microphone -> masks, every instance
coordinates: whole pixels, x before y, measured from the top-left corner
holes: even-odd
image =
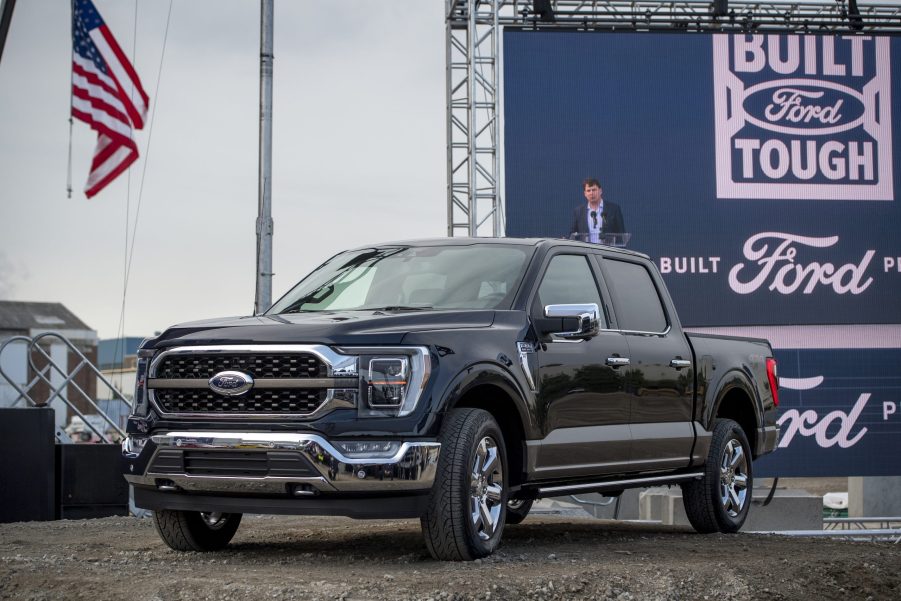
[[[601,214],[602,224],[602,233],[605,233],[607,223],[608,215],[606,211],[602,210]]]
[[[597,211],[593,210],[591,212],[590,210],[590,215],[593,220],[594,226],[597,227]]]

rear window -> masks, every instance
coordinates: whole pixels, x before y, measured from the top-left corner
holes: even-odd
[[[611,281],[612,293],[620,329],[633,331],[658,333],[666,330],[667,320],[660,297],[649,272],[643,265],[619,260],[605,259],[604,264]]]

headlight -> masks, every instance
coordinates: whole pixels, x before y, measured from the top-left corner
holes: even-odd
[[[368,383],[368,398],[369,406],[373,408],[398,408],[402,406],[409,382],[409,359],[405,357],[395,357],[393,358],[378,358],[370,359],[367,379]]]
[[[382,348],[349,348],[339,349],[343,353],[351,353],[360,356],[360,384],[358,412],[361,417],[400,417],[408,415],[413,412],[423,392],[431,374],[431,357],[426,347],[386,347]]]
[[[148,414],[147,391],[146,387],[148,370],[150,362],[155,353],[154,349],[139,349],[137,353],[137,362],[136,369],[135,388],[132,406],[132,410],[134,415],[146,416]]]

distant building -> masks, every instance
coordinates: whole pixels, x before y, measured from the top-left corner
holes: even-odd
[[[29,389],[29,397],[37,403],[47,403],[51,388],[38,377],[38,372],[46,371],[45,376],[53,386],[61,385],[71,371],[77,367],[82,360],[69,350],[64,342],[54,337],[46,337],[39,343],[40,347],[66,374],[62,373],[51,367],[47,371],[48,362],[41,352],[34,351],[29,358],[27,341],[16,341],[8,343],[0,356],[0,367],[7,378],[0,377],[0,407],[29,406],[16,389],[7,379],[11,379],[20,389]],[[17,336],[32,338],[48,332],[54,332],[63,336],[92,363],[97,363],[97,333],[60,303],[0,301],[0,345]],[[96,398],[96,378],[90,370],[80,369],[66,389],[65,396],[84,413],[94,412],[77,389],[81,389],[89,398]],[[72,413],[58,398],[50,404],[56,409],[57,426],[65,426]]]
[[[103,377],[119,391],[130,403],[133,399],[136,379],[137,349],[144,338],[140,337],[126,337],[122,338],[100,340],[98,346],[98,361]],[[115,396],[108,386],[98,378],[97,387],[98,404],[105,413],[122,427],[125,423],[130,408],[115,400]]]
[[[98,367],[102,370],[135,367],[137,350],[143,340],[143,337],[125,337],[121,338],[99,340],[98,346]]]

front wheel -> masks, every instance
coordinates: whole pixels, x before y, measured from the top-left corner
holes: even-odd
[[[751,502],[753,482],[751,449],[747,437],[738,423],[724,418],[716,422],[713,432],[711,444],[704,471],[704,477],[682,485],[683,500],[688,519],[694,528],[701,533],[719,532],[732,533],[739,531],[746,519]]]
[[[238,513],[208,513],[172,510],[153,511],[153,521],[156,531],[165,543],[171,548],[178,551],[213,551],[225,548],[233,537],[239,527],[242,515]]]
[[[502,433],[492,415],[482,409],[454,409],[447,415],[440,435],[441,449],[437,471],[426,512],[420,520],[426,545],[433,558],[441,560],[474,560],[491,554],[499,545],[504,525],[507,499],[506,454]]]

